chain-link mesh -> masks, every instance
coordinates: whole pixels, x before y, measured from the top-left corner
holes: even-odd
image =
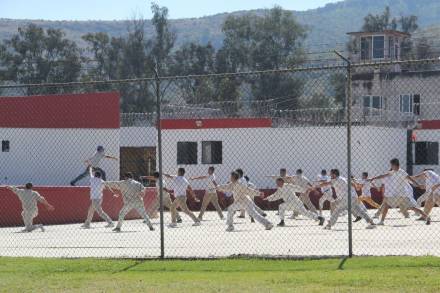
[[[439,61],[434,60],[429,61],[401,62],[357,66],[353,66],[352,81],[353,109],[363,109],[360,117],[353,117],[352,158],[353,174],[361,201],[370,208],[380,208],[371,210],[370,217],[377,218],[378,228],[368,233],[353,226],[353,250],[355,254],[382,255],[440,255],[440,249],[435,240],[437,225],[436,221],[438,210],[430,208],[436,199],[436,192],[432,195],[432,186],[438,183],[438,148],[439,110],[438,106],[440,91]],[[427,218],[427,214],[432,217],[433,222]],[[421,175],[416,178],[407,175]],[[433,172],[423,170],[432,168]]]
[[[2,143],[0,171],[0,255],[76,257],[89,256],[112,257],[220,257],[235,255],[276,256],[290,257],[347,255],[352,250],[357,255],[440,254],[434,240],[436,223],[426,226],[428,212],[435,221],[437,197],[430,194],[437,183],[435,174],[427,171],[416,178],[409,177],[402,171],[389,172],[391,158],[399,159],[400,167],[410,175],[421,174],[425,168],[438,168],[438,128],[439,62],[433,60],[372,64],[346,64],[329,67],[197,76],[169,77],[121,81],[44,85],[4,86],[0,88],[0,139]],[[382,227],[372,217],[382,203],[384,194],[386,199],[380,210],[384,214],[388,207],[402,210],[390,209]],[[418,211],[420,220],[405,209],[421,206],[415,201],[425,190],[425,208]],[[349,222],[348,209],[351,203],[353,223]],[[32,181],[34,193],[23,185]],[[355,180],[348,180],[350,167]],[[349,197],[349,182],[353,183],[352,193]],[[161,101],[158,113],[157,100]]]

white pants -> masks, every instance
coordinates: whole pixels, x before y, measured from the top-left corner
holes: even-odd
[[[337,200],[334,212],[331,215],[329,222],[329,226],[333,226],[337,221],[338,217],[346,211],[347,211],[348,207],[348,201],[346,200]],[[368,222],[372,222],[372,220],[368,214],[366,209],[365,206],[359,204],[359,203],[356,199],[352,199],[352,212],[354,215],[359,216],[366,220]]]
[[[422,194],[417,200],[417,206],[420,207],[421,207],[422,203],[427,201],[429,197],[431,194],[431,192],[426,192]]]
[[[261,214],[257,212],[255,206],[256,206],[252,200],[248,198],[241,198],[240,200],[236,200],[233,204],[228,207],[227,220],[227,222],[226,222],[228,226],[233,226],[233,216],[236,210],[245,210],[248,212],[249,216],[253,218],[258,222],[267,227],[272,223],[265,218],[261,215]]]
[[[33,210],[27,211],[23,210],[22,212],[22,216],[25,227],[26,232],[30,232],[42,226],[41,224],[35,225],[33,225],[33,220],[38,214],[38,210]]]
[[[333,197],[333,193],[331,189],[325,191],[319,200],[319,209],[322,210],[324,205],[325,201],[329,201],[331,203],[335,201],[335,199]]]
[[[117,223],[117,228],[121,228],[122,225],[125,217],[131,210],[136,209],[140,216],[142,216],[149,227],[153,226],[152,225],[148,216],[146,212],[144,204],[142,199],[137,199],[139,200],[136,200],[124,202],[124,205],[121,210],[119,214],[118,225]]]
[[[279,207],[279,215],[280,219],[284,221],[285,217],[285,211],[287,210],[291,210],[297,213],[305,216],[314,220],[318,220],[319,216],[315,213],[310,211],[305,208],[303,203],[299,200],[295,199],[282,203]]]
[[[108,223],[112,223],[112,221],[110,217],[102,210],[102,203],[103,199],[101,198],[99,199],[91,199],[91,203],[89,207],[87,218],[85,222],[85,225],[90,225],[91,222],[93,218],[94,212],[96,211],[100,217],[106,221]]]

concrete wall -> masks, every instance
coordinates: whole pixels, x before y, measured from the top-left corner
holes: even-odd
[[[37,185],[68,185],[71,180],[85,170],[84,160],[92,156],[96,150],[97,145],[103,145],[108,153],[119,156],[119,129],[40,129],[18,128],[0,128],[0,140],[10,140],[10,152],[0,152],[0,184],[22,184],[30,181]],[[101,167],[106,171],[108,180],[119,180],[119,161],[109,160],[103,160]],[[84,180],[78,183],[88,185],[88,181]]]
[[[163,166],[165,172],[174,173],[178,167],[186,167],[188,177],[205,174],[208,166],[201,163],[201,141],[219,140],[223,141],[223,164],[216,165],[218,182],[227,182],[230,171],[236,168],[242,168],[259,188],[274,188],[274,181],[264,176],[272,174],[278,174],[280,168],[284,167],[288,169],[289,173],[293,173],[297,168],[301,168],[309,178],[315,179],[321,169],[339,168],[344,175],[347,166],[346,155],[346,129],[342,127],[298,127],[293,128],[204,129],[196,130],[163,130]],[[397,157],[401,160],[403,167],[406,163],[406,130],[399,128],[361,127],[353,127],[353,171],[355,175],[365,170],[373,174],[379,174],[388,169],[388,162],[393,157]],[[198,141],[198,165],[177,165],[177,145],[178,141]],[[194,188],[203,188],[203,182],[194,182]]]
[[[56,208],[53,212],[47,211],[43,206],[39,205],[39,215],[35,218],[34,223],[53,224],[80,223],[85,221],[90,201],[90,192],[88,187],[56,187],[39,186],[34,188]],[[8,189],[0,187],[0,227],[13,226],[23,226],[21,214],[22,209],[20,201],[16,195]],[[117,220],[119,212],[123,204],[121,197],[114,197],[110,191],[106,190],[104,192],[103,209],[113,220]],[[151,208],[155,200],[155,188],[148,188],[144,198],[144,202],[146,209],[152,217],[158,216]],[[139,215],[133,211],[127,215],[126,219],[134,219],[139,218]],[[102,221],[95,212],[94,221]]]

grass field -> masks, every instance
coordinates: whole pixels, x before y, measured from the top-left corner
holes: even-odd
[[[292,261],[294,260],[271,260],[237,259],[186,261],[178,260],[167,260],[163,261],[153,260],[140,261],[132,260],[72,259],[0,258],[0,292],[176,292],[380,292],[440,292],[440,258],[430,257],[360,257],[347,260],[343,270],[338,270],[339,259]]]

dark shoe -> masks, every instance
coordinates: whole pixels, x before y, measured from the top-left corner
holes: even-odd
[[[285,225],[285,224],[284,220],[281,220],[279,224],[276,225],[279,227],[284,227]]]
[[[267,217],[267,214],[265,213],[262,214],[263,217]]]
[[[251,218],[251,223],[255,223],[255,222],[254,218]]]
[[[426,219],[426,225],[430,225],[431,223],[431,219],[432,218],[428,217]]]
[[[121,229],[117,227],[115,228],[111,231],[117,232],[121,232]]]
[[[155,230],[153,226],[149,226],[149,230],[152,231],[154,231]]]
[[[363,219],[361,218],[363,217],[356,217],[356,219],[352,222],[357,222]]]
[[[181,217],[177,218],[176,222],[178,223],[182,223],[182,219],[180,218]]]
[[[324,222],[325,222],[325,218],[321,216],[318,217],[319,223],[320,224],[318,225],[323,226]]]
[[[239,215],[238,218],[245,218],[245,216]]]
[[[71,187],[72,186],[75,186],[75,183],[74,182],[70,182]]]

